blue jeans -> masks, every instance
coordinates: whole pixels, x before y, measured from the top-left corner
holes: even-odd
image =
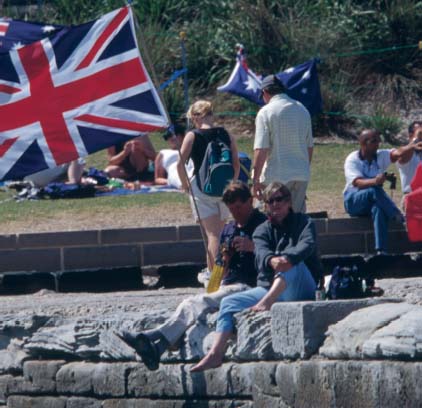
[[[234,327],[234,320],[233,315],[236,313],[251,307],[255,305],[268,293],[269,289],[261,287],[257,287],[246,291],[233,294],[226,297],[222,300],[217,320],[216,332],[224,332],[233,331]],[[288,301],[315,300],[316,284],[309,270],[303,262],[293,266],[293,267],[283,274],[286,285],[286,289],[277,297],[277,302]]]
[[[355,191],[345,192],[344,197],[344,205],[348,214],[352,216],[371,216],[373,221],[375,237],[375,250],[387,251],[388,233],[388,224],[389,220],[394,218],[401,214],[401,213],[394,203],[381,186],[377,186]]]

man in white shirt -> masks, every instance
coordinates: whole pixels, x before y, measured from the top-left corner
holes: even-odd
[[[401,182],[402,190],[403,194],[407,194],[411,192],[410,184],[415,174],[417,166],[422,162],[422,152],[417,150],[417,149],[410,150],[397,161],[396,165],[399,171]],[[409,143],[415,145],[415,148],[419,142],[422,142],[422,121],[415,121],[410,124],[408,129],[409,135]]]
[[[254,144],[253,177],[253,189],[255,197],[261,200],[263,188],[271,182],[278,181],[283,183],[290,190],[292,197],[292,207],[295,212],[306,212],[305,199],[306,191],[310,177],[310,166],[313,149],[313,141],[310,114],[302,104],[286,95],[284,86],[275,75],[269,75],[262,80],[261,88],[266,105],[259,110],[256,119],[256,130]]]
[[[359,136],[360,149],[349,154],[344,165],[346,184],[344,191],[344,205],[347,212],[352,216],[371,216],[374,224],[375,242],[375,249],[378,254],[387,253],[388,225],[389,220],[404,221],[403,215],[383,189],[383,184],[386,180],[386,171],[390,164],[398,160],[409,151],[422,146],[409,144],[398,149],[378,149],[381,142],[380,132],[374,129],[364,129]]]

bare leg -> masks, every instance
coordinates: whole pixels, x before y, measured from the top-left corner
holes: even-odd
[[[219,332],[217,333],[213,344],[211,349],[205,357],[197,364],[190,369],[191,372],[198,372],[207,370],[212,368],[216,368],[222,365],[223,360],[226,346],[228,340],[232,334],[231,330],[226,332]]]
[[[214,264],[216,255],[218,251],[219,243],[220,239],[220,235],[224,226],[224,221],[220,220],[220,215],[215,215],[202,219],[203,227],[204,227],[208,242],[208,254],[207,258],[208,270],[212,271]]]
[[[80,183],[84,168],[84,165],[79,163],[76,159],[70,163],[67,174],[68,174],[68,182],[72,184],[78,184]]]
[[[106,167],[104,171],[106,172],[109,177],[114,178],[126,179],[127,177],[127,175],[123,168],[117,165],[110,165]]]

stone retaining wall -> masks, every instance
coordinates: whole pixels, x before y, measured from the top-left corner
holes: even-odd
[[[212,371],[201,374],[189,374],[189,366],[177,365],[162,368],[156,372],[148,372],[141,363],[119,363],[107,364],[71,363],[52,361],[29,361],[25,363],[22,375],[14,377],[9,375],[0,376],[0,403],[10,408],[83,408],[227,408],[231,407],[253,408],[295,407],[302,408],[319,407],[394,408],[402,406],[417,407],[422,405],[422,392],[420,388],[420,380],[422,373],[422,363],[407,363],[403,362],[320,360],[293,362],[269,362],[234,364],[226,364],[216,372]]]
[[[58,232],[35,233],[12,235],[0,235],[0,273],[23,271],[48,272],[129,267],[141,267],[155,265],[185,263],[205,263],[205,253],[198,225],[193,225],[164,227]],[[373,252],[374,244],[374,236],[370,220],[363,218],[347,218],[345,219],[315,219],[321,255],[368,254]],[[408,241],[406,232],[401,225],[391,225],[390,232],[391,252],[398,253],[422,251],[422,243],[413,244]]]
[[[148,316],[148,311],[133,313],[128,310],[117,313],[117,305],[109,305],[114,310],[110,315],[73,316],[66,312],[62,315],[47,312],[42,318],[27,310],[18,315],[0,316],[0,405],[12,408],[163,408],[207,407],[222,408],[236,407],[251,408],[295,407],[299,408],[320,407],[416,407],[422,405],[422,365],[419,355],[411,355],[412,341],[419,339],[417,331],[422,319],[422,307],[386,299],[367,299],[330,302],[299,302],[276,304],[271,311],[262,313],[242,312],[236,316],[237,339],[228,349],[226,362],[220,368],[201,373],[190,373],[191,363],[202,357],[207,350],[214,325],[215,315],[189,329],[180,352],[166,354],[157,371],[148,371],[143,364],[134,360],[134,353],[112,332],[126,325],[140,329],[147,324],[158,324],[162,318],[162,313]],[[362,353],[366,343],[376,341],[389,352],[380,360],[375,359],[379,351],[366,349],[368,354],[348,358],[344,351]],[[379,338],[386,328],[394,329],[401,322],[402,327],[394,332],[389,331],[384,342]],[[339,342],[337,351],[333,345],[338,335],[349,337],[349,343]],[[333,355],[332,359],[327,358],[327,333],[331,336],[330,351]],[[403,327],[408,329],[408,337],[403,341]],[[364,329],[364,333],[357,330],[359,323]],[[168,309],[160,309],[166,314]]]

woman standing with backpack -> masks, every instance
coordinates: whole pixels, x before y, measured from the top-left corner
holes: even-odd
[[[224,188],[232,180],[238,180],[240,167],[236,142],[223,127],[213,127],[213,108],[210,101],[200,100],[191,105],[188,111],[187,116],[195,128],[187,133],[182,144],[177,168],[183,189],[189,193],[189,183],[185,170],[184,164],[191,158],[194,164],[194,175],[190,181],[191,189],[190,200],[195,220],[201,224],[207,239],[207,264],[210,272],[214,265],[215,256],[218,250],[220,235],[226,220],[229,216],[229,211],[221,199]]]

